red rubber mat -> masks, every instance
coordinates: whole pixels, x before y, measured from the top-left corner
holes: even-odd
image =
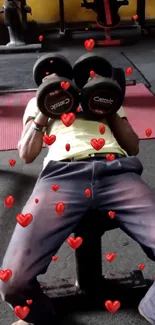
[[[0,93],[0,150],[12,150],[17,149],[17,145],[21,135],[22,127],[22,119],[25,107],[30,99],[35,96],[35,92],[24,92],[18,93],[18,92],[10,93]],[[140,139],[146,139],[146,129],[148,128],[152,129],[152,134],[149,138],[155,138],[155,98],[152,94],[143,84],[139,84],[139,85],[127,87],[126,96],[125,100],[124,107],[126,111],[128,119],[135,131],[138,135]]]

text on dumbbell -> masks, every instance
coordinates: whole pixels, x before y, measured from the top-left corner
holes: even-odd
[[[66,105],[70,103],[70,99],[68,98],[66,98],[66,99],[62,101],[52,105],[50,105],[50,110],[55,110],[59,107],[64,106],[62,105]]]
[[[99,98],[101,97],[97,96],[92,99],[96,102],[98,102],[112,105],[114,102],[111,98],[109,99],[103,98]]]

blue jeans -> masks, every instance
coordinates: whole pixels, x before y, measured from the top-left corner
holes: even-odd
[[[121,229],[141,245],[148,257],[155,261],[155,200],[152,195],[151,189],[141,180],[142,166],[139,160],[135,157],[124,157],[117,158],[111,162],[104,159],[90,159],[89,161],[69,162],[57,162],[51,161],[40,175],[35,187],[22,212],[24,214],[31,213],[33,216],[33,221],[28,227],[24,228],[17,224],[14,231],[2,263],[1,270],[11,269],[13,273],[9,281],[0,283],[0,292],[4,300],[14,308],[16,305],[25,306],[27,299],[32,299],[33,303],[30,307],[30,314],[23,320],[37,325],[49,325],[54,324],[55,313],[52,307],[50,298],[43,294],[39,284],[37,280],[37,276],[45,273],[51,261],[52,256],[56,254],[60,247],[68,237],[75,229],[85,214],[94,208],[101,212],[115,211],[117,220]],[[148,310],[153,312],[155,321],[155,284],[153,286],[144,300],[144,304]],[[59,217],[56,212],[56,204],[62,201],[65,205],[64,213]],[[91,189],[93,195],[88,198],[85,194],[85,189]],[[52,184],[59,184],[59,190],[55,192],[51,189]],[[35,202],[36,197],[40,202]]]

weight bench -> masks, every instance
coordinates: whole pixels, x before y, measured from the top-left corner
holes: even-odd
[[[84,218],[76,230],[75,237],[79,236],[83,238],[83,243],[79,248],[75,250],[76,267],[77,277],[76,279],[57,279],[53,281],[51,286],[43,284],[45,293],[50,297],[52,297],[56,310],[66,311],[101,309],[103,310],[105,301],[108,300],[119,300],[121,303],[121,308],[127,306],[128,304],[133,306],[137,305],[148,289],[142,273],[140,270],[130,271],[127,273],[122,273],[122,272],[115,274],[102,275],[102,259],[101,238],[104,232],[118,228],[118,225],[115,219],[110,219],[107,213],[99,215],[97,211],[91,211]]]

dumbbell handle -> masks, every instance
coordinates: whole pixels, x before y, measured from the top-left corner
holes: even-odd
[[[46,126],[48,123],[49,118],[44,115],[40,112],[39,113],[36,117],[35,120],[35,122],[43,126]]]
[[[126,82],[126,86],[134,86],[138,83],[137,82],[134,78],[133,80],[127,80]],[[95,78],[99,78],[97,79],[102,78],[103,78],[103,77],[97,74],[92,78],[91,76],[88,80],[88,82]]]

